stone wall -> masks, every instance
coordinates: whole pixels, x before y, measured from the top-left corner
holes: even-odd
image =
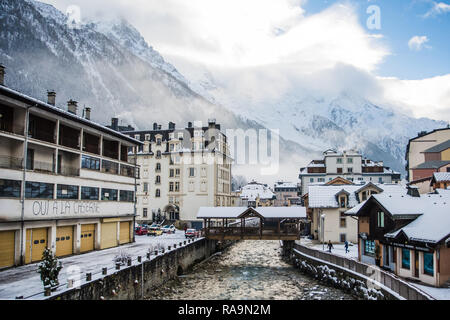
[[[174,278],[178,275],[183,273],[197,263],[207,258],[216,251],[216,242],[210,240],[202,239],[186,245],[157,256],[148,261],[143,256],[143,263],[127,267],[123,267],[113,273],[92,281],[49,298],[53,300],[139,300],[142,296],[142,279],[144,284],[143,292],[144,296],[154,288],[161,285],[167,281]]]

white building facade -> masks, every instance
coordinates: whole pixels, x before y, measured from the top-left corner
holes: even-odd
[[[128,162],[128,149],[140,144],[138,141],[76,115],[77,109],[76,102],[69,101],[69,112],[54,106],[55,93],[50,92],[48,103],[42,102],[0,85],[0,248],[0,268],[29,263],[41,260],[43,250],[48,247],[58,256],[63,256],[116,246],[133,240],[133,232],[135,181],[136,168]],[[90,110],[86,110],[88,117]]]
[[[368,182],[377,183],[398,183],[401,177],[399,173],[394,171],[388,167],[385,167],[383,161],[374,161],[364,158],[359,152],[352,150],[340,152],[333,150],[328,150],[323,153],[324,158],[320,160],[314,160],[309,163],[307,167],[300,169],[299,179],[301,180],[302,192],[304,196],[308,191],[308,186],[312,184],[320,184],[328,182],[338,177],[341,177],[356,183]]]
[[[197,211],[200,207],[223,206],[234,206],[234,197],[231,192],[231,163],[230,152],[226,137],[220,130],[220,126],[212,119],[208,121],[208,126],[203,126],[199,123],[192,124],[190,121],[187,128],[176,129],[174,123],[169,123],[168,129],[162,129],[160,125],[154,123],[153,130],[139,131],[129,131],[124,133],[142,141],[143,145],[137,153],[135,162],[141,167],[141,176],[138,184],[137,199],[137,221],[144,223],[166,220],[183,226],[198,228],[202,228],[202,221],[196,218]]]

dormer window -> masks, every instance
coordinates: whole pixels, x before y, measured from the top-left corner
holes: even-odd
[[[157,138],[156,140],[156,144],[159,146],[160,146],[162,142],[161,138]]]
[[[145,141],[150,141],[150,134],[146,134],[145,137]]]
[[[161,158],[161,151],[158,150],[156,154],[156,158],[159,159]]]
[[[341,208],[346,208],[347,204],[347,197],[345,196],[340,196],[339,199],[339,203]]]

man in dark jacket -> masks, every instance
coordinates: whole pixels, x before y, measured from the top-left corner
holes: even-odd
[[[328,245],[328,250],[331,254],[332,251],[330,250],[334,247],[333,246],[331,242],[331,240],[329,240],[327,247]]]

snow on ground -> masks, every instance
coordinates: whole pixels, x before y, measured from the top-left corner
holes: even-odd
[[[424,285],[422,285],[415,283],[409,283],[413,286],[415,286],[433,297],[438,300],[450,300],[450,288],[437,288]]]
[[[63,263],[63,267],[58,278],[61,285],[55,292],[59,293],[67,289],[67,278],[74,279],[76,284],[85,283],[86,272],[92,273],[92,280],[100,278],[103,266],[108,268],[108,274],[111,274],[115,268],[113,260],[116,255],[123,251],[130,255],[133,260],[133,265],[137,264],[137,256],[142,256],[146,261],[146,255],[149,248],[159,243],[163,244],[166,249],[168,245],[178,244],[186,239],[183,231],[178,230],[173,234],[165,234],[156,237],[150,236],[136,236],[136,242],[123,245],[108,249],[90,252],[85,254],[75,255],[59,259]],[[39,263],[34,263],[5,270],[0,272],[0,299],[14,299],[20,296],[26,297],[33,296],[29,299],[44,299],[43,290],[43,285],[40,279],[40,275],[37,271]],[[155,258],[152,254],[151,258]]]
[[[344,244],[333,244],[332,254],[333,254],[356,260],[358,259],[358,246],[357,244],[349,243],[349,252],[346,253],[345,250]],[[323,247],[327,253],[328,252],[327,243],[323,244],[316,241],[305,238],[301,238],[300,243],[300,244],[311,248],[316,250],[323,251]]]

